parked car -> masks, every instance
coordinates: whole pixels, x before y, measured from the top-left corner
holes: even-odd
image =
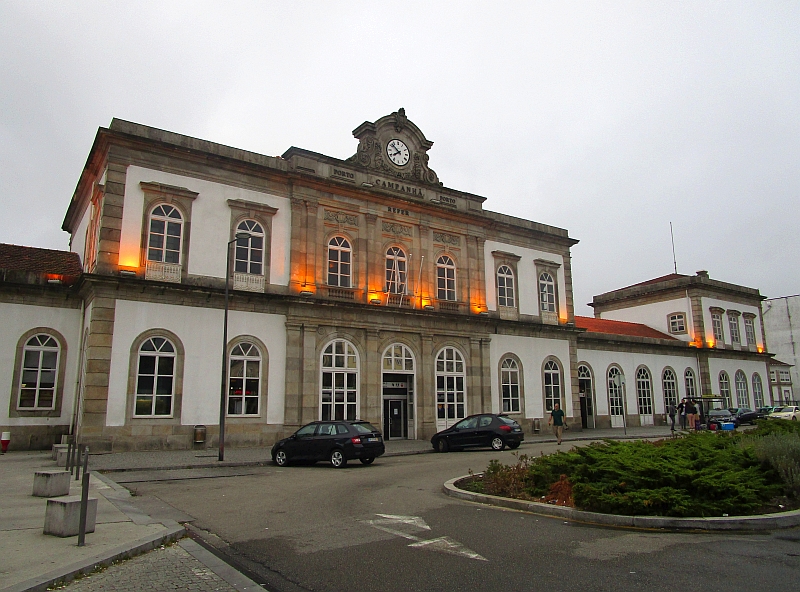
[[[777,409],[778,409],[778,407],[772,406],[762,406],[764,407],[759,407],[758,411],[761,415],[762,418],[766,418],[771,412]]]
[[[443,452],[470,447],[489,446],[494,450],[500,451],[507,447],[515,449],[524,441],[524,435],[522,429],[518,423],[507,416],[494,414],[481,414],[467,417],[450,427],[435,434],[431,439],[432,447],[438,452]]]
[[[275,443],[271,452],[273,462],[279,466],[285,466],[291,462],[300,461],[316,462],[322,460],[328,460],[335,469],[345,467],[348,461],[358,458],[363,464],[370,464],[385,452],[385,447],[381,433],[366,421],[316,421],[301,427],[294,434]]]
[[[752,410],[748,408],[733,408],[729,410],[737,420],[739,425],[744,424],[754,424],[755,420],[763,418],[763,416],[760,412]]]
[[[718,430],[722,429],[721,423],[733,423],[735,427],[738,427],[739,423],[738,419],[727,409],[711,409],[706,415],[706,423],[709,430]]]
[[[800,415],[800,407],[796,406],[783,406],[785,407],[776,408],[767,418],[772,418],[792,420],[797,420]]]

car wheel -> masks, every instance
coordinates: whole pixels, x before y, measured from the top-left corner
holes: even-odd
[[[284,450],[278,450],[275,455],[273,459],[274,463],[282,468],[288,464],[288,458]]]
[[[436,445],[435,447],[437,452],[441,453],[445,453],[449,451],[449,445],[445,438],[441,438],[436,441]]]
[[[335,468],[342,468],[347,464],[347,460],[343,453],[340,449],[334,449],[330,455],[330,461],[331,465]]]
[[[520,443],[519,442],[515,442],[513,443],[509,443],[508,447],[511,449],[517,449],[520,445]]]
[[[794,415],[792,418],[792,421],[796,421],[797,419],[796,415],[795,417]]]
[[[491,444],[491,448],[496,451],[502,451],[505,447],[505,442],[501,437],[497,436],[492,439]]]
[[[367,465],[371,464],[374,462],[375,458],[373,457],[369,457],[367,458],[361,458],[360,461],[362,464]]]

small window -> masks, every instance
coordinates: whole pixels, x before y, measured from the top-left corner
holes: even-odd
[[[790,373],[789,370],[787,370],[781,369],[780,371],[779,369],[779,374],[780,382],[785,382],[787,383],[791,381],[790,377]]]
[[[540,304],[542,312],[556,312],[555,289],[555,283],[552,275],[547,272],[540,273],[539,280]]]
[[[731,337],[731,342],[734,344],[739,344],[740,342],[739,315],[736,313],[728,313],[729,326]]]
[[[720,343],[724,343],[724,337],[722,321],[722,317],[721,313],[716,312],[712,312],[711,316],[712,320],[712,325],[713,333],[715,341]]]
[[[444,255],[438,258],[436,266],[437,268],[437,299],[441,300],[456,301],[456,267],[454,261],[448,256]]]
[[[239,273],[245,273],[255,275],[263,275],[265,233],[263,227],[259,223],[254,220],[244,220],[237,227],[237,235],[248,234],[250,238],[240,238],[236,240],[235,255],[235,271]]]
[[[407,294],[407,261],[406,256],[403,250],[397,247],[391,247],[387,250],[385,264],[386,268],[385,287],[385,292],[395,294]]]
[[[686,368],[684,375],[686,391],[686,398],[693,398],[696,396],[695,377],[693,370],[690,368]]]
[[[329,241],[328,248],[328,285],[330,286],[347,288],[351,287],[352,258],[352,251],[349,241],[342,237],[334,237]]]
[[[494,419],[490,416],[481,416],[479,422],[479,427],[486,427],[491,425],[493,420]]]
[[[774,369],[769,371],[770,379],[771,382],[777,382],[776,372]]]
[[[503,265],[498,268],[497,275],[498,297],[498,305],[506,307],[515,307],[515,298],[514,277],[512,269],[506,265]]]
[[[134,413],[135,417],[170,417],[172,413],[175,380],[174,379],[176,353],[173,344],[168,340],[162,337],[153,337],[144,341],[139,350],[136,384],[136,395]]]
[[[752,345],[753,347],[757,343],[755,331],[754,319],[749,317],[745,317],[744,320],[745,334],[747,342],[747,345]]]
[[[343,424],[337,424],[336,429],[337,427],[337,433],[340,434],[347,434],[349,433],[349,429]]]
[[[53,409],[55,405],[59,357],[60,349],[56,340],[48,334],[38,334],[30,338],[25,344],[22,359],[21,375],[17,409],[28,411]]]
[[[520,388],[519,371],[517,363],[513,358],[504,358],[501,364],[501,382],[502,412],[507,413],[518,413],[520,410]]]
[[[686,333],[686,317],[685,313],[674,313],[669,316],[669,329],[670,333],[677,334],[681,334]]]
[[[160,204],[153,209],[150,216],[149,225],[147,256],[147,261],[177,264],[181,264],[181,252],[183,219],[179,211],[173,206],[166,204]]]

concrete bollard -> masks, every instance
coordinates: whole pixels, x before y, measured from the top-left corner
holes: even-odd
[[[71,481],[70,474],[65,471],[55,469],[53,470],[44,470],[36,471],[34,475],[33,496],[42,497],[56,497],[69,495]]]
[[[54,444],[52,450],[52,460],[57,461],[58,459],[58,451],[61,450],[67,450],[69,444],[65,443],[61,443],[63,444]]]
[[[67,448],[62,448],[64,449],[59,449],[57,453],[56,464],[59,467],[66,467],[67,462],[68,452]],[[68,471],[67,474],[71,474]]]
[[[80,524],[81,496],[69,496],[55,499],[48,499],[47,504],[44,528],[44,534],[49,534],[61,537],[75,536],[79,534]],[[86,519],[86,528],[85,532],[90,533],[95,531],[97,507],[98,498],[90,497],[88,501]]]

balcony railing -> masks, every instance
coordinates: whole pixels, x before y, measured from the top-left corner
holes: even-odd
[[[164,281],[166,282],[181,283],[181,265],[177,264],[151,261],[147,261],[146,265],[145,276],[146,280]]]
[[[327,293],[328,297],[341,300],[355,301],[355,290],[353,289],[332,287],[327,287]]]
[[[265,279],[263,275],[249,274],[247,273],[235,272],[233,276],[233,289],[238,290],[263,293],[265,288]]]
[[[438,307],[441,311],[452,312],[459,312],[460,308],[460,303],[456,301],[439,300],[437,301]]]

